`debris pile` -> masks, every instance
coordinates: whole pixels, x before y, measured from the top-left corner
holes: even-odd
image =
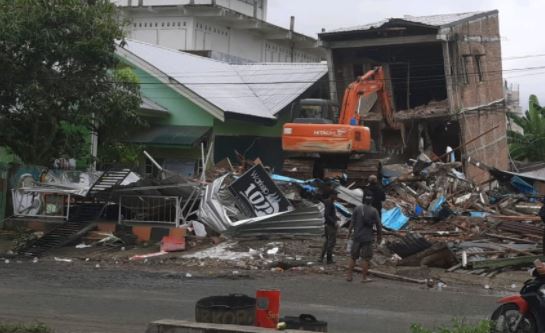
[[[214,180],[204,188],[198,216],[200,221],[214,231],[221,234],[243,236],[251,235],[255,236],[277,234],[321,234],[323,226],[323,208],[321,203],[313,203],[295,195],[291,195],[292,200],[288,200],[284,194],[270,177],[261,164],[256,164],[239,177],[232,173],[228,173]]]
[[[446,268],[449,272],[460,271],[489,277],[507,269],[530,267],[537,258],[541,258],[543,228],[540,217],[536,215],[542,205],[531,185],[518,178],[514,185],[512,177],[496,177],[487,183],[496,183],[487,189],[470,181],[459,170],[460,162],[433,162],[429,159],[420,158],[409,166],[397,166],[397,172],[389,172],[395,175],[383,180],[388,194],[382,213],[382,223],[386,231],[388,241],[383,250],[395,254],[397,266],[422,266]],[[351,205],[360,199],[357,191],[342,188],[340,198]],[[497,169],[492,175],[501,174]]]

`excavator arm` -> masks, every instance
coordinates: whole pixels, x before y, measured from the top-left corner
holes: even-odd
[[[378,100],[380,101],[381,110],[384,120],[390,128],[398,130],[402,129],[402,124],[395,120],[393,107],[391,103],[390,97],[386,88],[384,70],[380,66],[369,71],[364,75],[360,77],[346,88],[343,98],[339,120],[339,124],[350,125],[359,125],[363,115],[371,110]]]

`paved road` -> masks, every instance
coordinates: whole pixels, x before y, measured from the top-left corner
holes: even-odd
[[[164,318],[192,320],[194,314],[194,303],[204,296],[238,293],[254,294],[257,288],[280,288],[282,292],[281,314],[310,313],[329,322],[330,332],[356,333],[369,332],[407,332],[411,324],[417,322],[429,325],[447,324],[454,317],[476,320],[487,318],[494,308],[496,295],[481,294],[476,290],[468,292],[452,291],[447,288],[440,291],[428,289],[424,287],[382,280],[365,285],[354,282],[350,284],[333,277],[321,276],[290,275],[278,273],[271,277],[255,279],[212,279],[184,278],[185,273],[146,272],[134,270],[96,268],[92,265],[79,265],[63,263],[0,263],[0,320],[39,321],[49,324],[59,332],[101,332],[124,333],[144,332],[147,322]]]

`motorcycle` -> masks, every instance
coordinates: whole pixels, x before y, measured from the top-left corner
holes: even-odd
[[[525,282],[520,292],[520,294],[503,298],[497,302],[502,304],[493,312],[491,319],[491,333],[545,333],[545,276],[540,276],[534,271],[534,278]]]

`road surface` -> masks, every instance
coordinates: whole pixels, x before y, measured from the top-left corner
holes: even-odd
[[[282,291],[281,310],[282,315],[297,315],[301,313],[310,313],[329,323],[329,332],[357,333],[368,332],[408,332],[411,323],[421,323],[429,326],[449,323],[455,317],[474,321],[487,318],[494,308],[497,297],[484,290],[454,291],[449,286],[440,291],[417,285],[381,280],[368,284],[356,282],[349,283],[332,276],[283,273],[265,273],[263,278],[214,279],[186,278],[185,272],[155,272],[101,267],[96,269],[95,264],[75,264],[56,262],[27,262],[6,264],[0,261],[0,321],[39,321],[48,324],[58,332],[98,332],[127,333],[144,332],[148,322],[160,319],[174,319],[193,320],[195,302],[202,297],[235,293],[254,294],[257,288],[278,288]]]

